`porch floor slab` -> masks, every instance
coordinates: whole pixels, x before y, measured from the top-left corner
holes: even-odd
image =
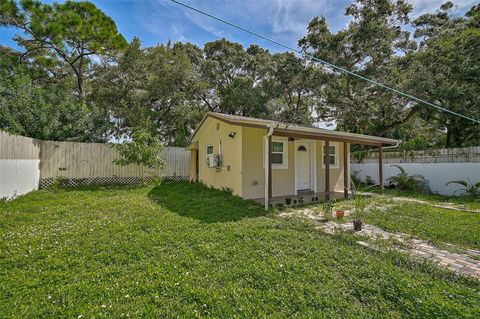
[[[294,206],[307,204],[325,202],[325,193],[323,192],[303,191],[299,191],[297,195],[293,195],[272,197],[270,200],[270,205],[273,206],[283,205],[286,206]],[[330,199],[344,199],[344,192],[330,192]],[[258,198],[253,200],[260,203],[264,203],[264,198]],[[287,204],[287,199],[290,199],[290,204]]]

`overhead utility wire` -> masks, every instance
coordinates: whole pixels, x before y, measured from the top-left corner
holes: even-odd
[[[334,69],[348,74],[361,79],[378,86],[413,100],[438,109],[439,110],[449,113],[480,124],[480,120],[475,119],[456,112],[452,111],[440,106],[396,89],[348,70],[344,68],[340,67],[302,51],[289,46],[247,29],[203,11],[181,2],[176,0],[169,0],[172,2],[189,9],[211,18],[226,24],[243,31],[267,41],[304,56],[328,66]]]

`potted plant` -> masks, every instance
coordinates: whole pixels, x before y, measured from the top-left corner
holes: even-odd
[[[287,205],[291,205],[292,200],[293,199],[288,197],[286,198],[285,199]]]
[[[338,218],[343,218],[345,214],[345,211],[343,210],[335,210],[335,216]]]
[[[363,224],[362,220],[358,219],[354,219],[353,222],[354,230],[357,231],[361,231],[362,229]]]

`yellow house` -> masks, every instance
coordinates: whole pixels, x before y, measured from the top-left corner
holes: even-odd
[[[381,154],[383,145],[399,144],[399,140],[349,133],[247,117],[208,112],[204,117],[194,133],[189,148],[192,154],[191,179],[219,189],[228,188],[235,194],[245,199],[264,200],[266,209],[274,200],[289,203],[317,201],[334,196],[348,196],[350,182],[350,145],[355,143],[377,146],[380,152],[379,169],[380,180],[383,181],[383,172]]]

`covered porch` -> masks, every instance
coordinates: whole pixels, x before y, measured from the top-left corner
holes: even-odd
[[[395,144],[399,141],[364,135],[346,133],[318,129],[314,131],[310,128],[282,126],[280,123],[268,127],[264,140],[265,160],[264,166],[265,178],[265,196],[255,200],[264,203],[266,209],[273,206],[282,205],[289,206],[327,201],[333,198],[339,199],[348,198],[351,190],[350,167],[350,154],[349,149],[351,144],[358,144],[367,145],[378,148],[379,155],[378,166],[378,176],[381,190],[383,190],[383,160],[382,153],[384,144]],[[295,161],[294,165],[295,175],[295,192],[290,195],[274,196],[276,184],[273,171],[275,148],[275,138],[286,138],[290,141],[295,141]],[[311,182],[302,184],[300,180],[304,170],[302,166],[300,151],[305,151],[304,143],[310,143],[315,146],[319,140],[323,146],[322,154],[318,157],[315,150],[313,156],[306,156],[310,160],[313,170]],[[331,184],[331,178],[344,179],[340,190]],[[331,152],[339,151],[331,144],[340,145],[341,154],[335,154],[331,157]],[[317,181],[317,174],[315,170],[320,167],[322,171],[321,179]],[[342,177],[338,175],[339,164],[341,172]],[[338,161],[335,156],[339,156],[342,160]],[[332,166],[335,171],[332,176]],[[330,162],[333,158],[334,166]]]
[[[324,202],[328,199],[325,192],[303,191],[298,191],[296,195],[278,196],[271,197],[268,204],[272,207],[283,206],[294,206],[298,205],[311,204]],[[344,193],[340,192],[330,192],[328,198],[331,199],[344,199]],[[254,199],[254,201],[261,203],[265,202],[263,197],[258,199]]]

